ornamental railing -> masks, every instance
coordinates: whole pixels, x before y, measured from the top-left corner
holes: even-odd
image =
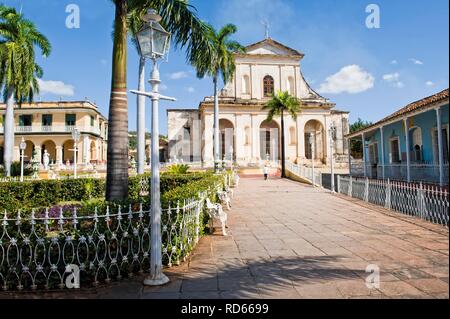
[[[318,169],[314,170],[311,168],[304,166],[300,166],[293,163],[289,161],[286,161],[286,169],[293,174],[299,177],[308,181],[312,184],[314,183],[317,186],[322,187],[322,174]],[[313,180],[313,176],[314,174],[314,178]]]
[[[373,180],[366,178],[359,178],[338,176],[338,193],[342,194],[384,207],[387,209],[423,219],[434,223],[449,227],[449,204],[448,189],[432,185],[428,185],[421,183],[410,183],[385,180]]]
[[[65,208],[61,207],[55,211],[47,209],[40,212],[33,210],[28,217],[19,211],[14,218],[6,213],[0,213],[0,289],[5,291],[14,290],[60,289],[71,288],[67,281],[75,269],[79,272],[80,286],[85,287],[133,276],[133,274],[147,272],[149,267],[151,240],[151,212],[141,204],[125,207],[105,207],[101,213],[97,206],[91,215],[81,216],[76,206]],[[201,193],[198,200],[189,200],[162,210],[161,223],[163,263],[169,267],[184,261],[199,240],[204,203],[207,193]]]
[[[398,164],[390,164],[386,165],[376,164],[366,164],[366,173],[368,178],[376,179],[387,179],[403,181],[407,181],[408,174],[407,173],[407,165],[403,163]],[[432,162],[425,162],[421,163],[413,162],[410,165],[410,177],[412,181],[428,183],[434,183],[439,184],[440,180],[440,171],[439,164]],[[360,162],[351,163],[351,176],[364,177],[364,164]],[[449,165],[448,162],[443,165],[443,179],[445,184],[448,185],[449,177]],[[384,176],[383,173],[383,167],[384,169]]]

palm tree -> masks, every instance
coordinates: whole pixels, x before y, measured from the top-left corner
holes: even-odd
[[[218,89],[218,80],[220,75],[225,84],[231,80],[235,72],[235,53],[242,53],[246,50],[238,42],[229,40],[229,37],[237,32],[237,27],[232,24],[227,24],[218,31],[215,31],[213,27],[210,27],[209,38],[212,46],[214,50],[213,54],[206,52],[196,52],[193,63],[194,66],[197,70],[197,75],[199,78],[203,78],[207,75],[213,77],[214,91],[214,165],[216,171],[218,169],[219,157],[219,112]]]
[[[186,49],[187,61],[191,61],[197,51],[211,52],[210,46],[207,36],[210,28],[198,18],[194,8],[184,0],[111,0],[115,6],[113,57],[110,106],[109,111],[108,146],[106,200],[120,200],[127,197],[128,187],[128,113],[126,77],[127,47],[127,34],[128,30],[127,17],[135,10],[145,10],[151,8],[155,9],[162,17],[161,24],[171,33],[176,46]]]
[[[4,99],[7,105],[5,114],[4,133],[4,164],[6,176],[10,176],[14,144],[14,102],[20,104],[26,101],[31,102],[35,94],[39,94],[38,78],[42,78],[43,70],[35,61],[35,46],[40,49],[44,57],[48,56],[51,51],[51,45],[47,38],[37,30],[36,26],[29,20],[25,19],[21,13],[17,13],[15,9],[0,5],[0,87],[3,91]]]
[[[296,120],[297,114],[300,110],[301,104],[299,99],[290,95],[288,91],[284,92],[279,91],[279,92],[273,95],[272,99],[263,106],[263,110],[269,111],[267,119],[268,121],[272,121],[275,116],[281,116],[281,146],[282,178],[286,178],[285,163],[285,135],[284,114],[286,113],[290,114],[293,119]]]

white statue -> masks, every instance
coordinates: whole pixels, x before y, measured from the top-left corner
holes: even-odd
[[[45,149],[43,156],[43,160],[44,170],[48,170],[49,166],[50,159],[49,157],[49,153]]]

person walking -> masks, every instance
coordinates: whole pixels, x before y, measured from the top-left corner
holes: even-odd
[[[264,176],[264,180],[266,180],[267,182],[268,178],[269,169],[268,167],[266,163],[263,169]]]

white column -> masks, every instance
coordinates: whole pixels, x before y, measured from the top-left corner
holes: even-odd
[[[438,153],[439,169],[440,185],[443,186],[444,184],[444,163],[443,144],[442,127],[441,112],[441,108],[439,107],[437,108],[436,109],[437,122],[438,148]]]
[[[352,175],[351,168],[351,139],[349,138],[347,138],[348,152],[348,161],[349,173],[350,177]]]
[[[405,131],[406,151],[407,169],[407,181],[410,182],[411,182],[410,166],[410,148],[409,133],[408,118],[404,118],[403,120]]]
[[[364,174],[364,177],[367,177],[367,167],[366,162],[367,158],[366,154],[365,139],[365,135],[364,133],[360,136],[362,137],[362,141],[363,157]]]
[[[297,120],[297,130],[298,134],[297,139],[297,146],[298,150],[297,151],[298,155],[303,162],[305,158],[305,135],[304,128],[305,124],[303,120],[300,119],[300,115]]]
[[[382,174],[382,179],[385,179],[385,154],[384,137],[384,127],[382,126],[380,127],[381,143],[381,156]]]
[[[252,162],[256,163],[259,156],[259,146],[260,142],[259,137],[259,127],[257,127],[257,115],[253,114],[251,116],[251,128],[252,138],[251,136]]]
[[[204,135],[203,140],[205,144],[204,143],[203,156],[203,161],[205,164],[209,164],[214,162],[213,157],[213,124],[212,115],[209,115],[209,114],[204,116]]]
[[[88,164],[90,160],[89,149],[90,145],[89,144],[89,137],[88,135],[84,135],[83,138],[83,164],[86,165]]]
[[[56,163],[59,168],[62,165],[63,161],[62,154],[63,156],[62,151],[62,146],[56,146]]]

